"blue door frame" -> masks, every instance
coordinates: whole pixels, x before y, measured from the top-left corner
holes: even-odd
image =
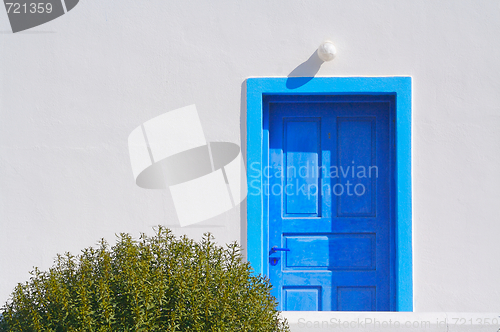
[[[396,254],[395,269],[395,311],[413,311],[412,245],[412,209],[411,168],[411,77],[322,77],[320,78],[250,78],[246,80],[247,94],[247,158],[248,180],[247,213],[247,257],[256,273],[268,275],[268,203],[263,189],[265,178],[263,174],[267,171],[269,139],[267,131],[268,119],[264,116],[263,99],[264,95],[395,95],[395,101],[395,209],[395,250]]]

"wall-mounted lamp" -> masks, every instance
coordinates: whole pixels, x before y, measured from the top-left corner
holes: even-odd
[[[320,59],[324,61],[329,61],[333,60],[336,54],[336,49],[334,45],[331,41],[326,40],[319,46],[317,52]]]

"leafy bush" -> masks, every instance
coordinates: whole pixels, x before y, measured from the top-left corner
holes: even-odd
[[[209,233],[198,243],[185,237],[178,239],[167,228],[159,227],[154,237],[143,235],[137,241],[127,234],[121,234],[115,246],[111,247],[102,239],[99,248],[87,248],[78,256],[66,255],[58,256],[53,267],[46,273],[35,268],[29,281],[16,287],[9,301],[5,304],[0,322],[0,331],[250,331],[288,331],[287,323],[278,316],[275,299],[270,295],[271,286],[267,278],[252,274],[250,265],[243,261],[239,246],[235,243],[222,247],[217,246]]]

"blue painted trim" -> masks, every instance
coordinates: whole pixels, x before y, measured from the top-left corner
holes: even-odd
[[[257,274],[267,274],[267,266],[264,262],[263,249],[267,243],[265,228],[268,224],[263,215],[262,174],[263,156],[264,137],[263,106],[263,95],[270,94],[326,95],[359,94],[396,94],[396,100],[396,229],[396,311],[413,311],[412,235],[411,139],[411,77],[326,77],[312,78],[250,78],[246,80],[247,90],[247,156],[248,184],[249,192],[247,198],[247,241],[248,259]]]

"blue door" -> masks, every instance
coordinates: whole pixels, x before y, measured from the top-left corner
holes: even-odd
[[[264,188],[269,216],[268,247],[265,252],[269,257],[268,273],[273,287],[273,294],[279,301],[279,310],[346,311],[394,311],[394,281],[393,178],[393,110],[394,100],[392,96],[266,96],[264,102],[269,136],[268,167],[264,173],[266,180]]]

